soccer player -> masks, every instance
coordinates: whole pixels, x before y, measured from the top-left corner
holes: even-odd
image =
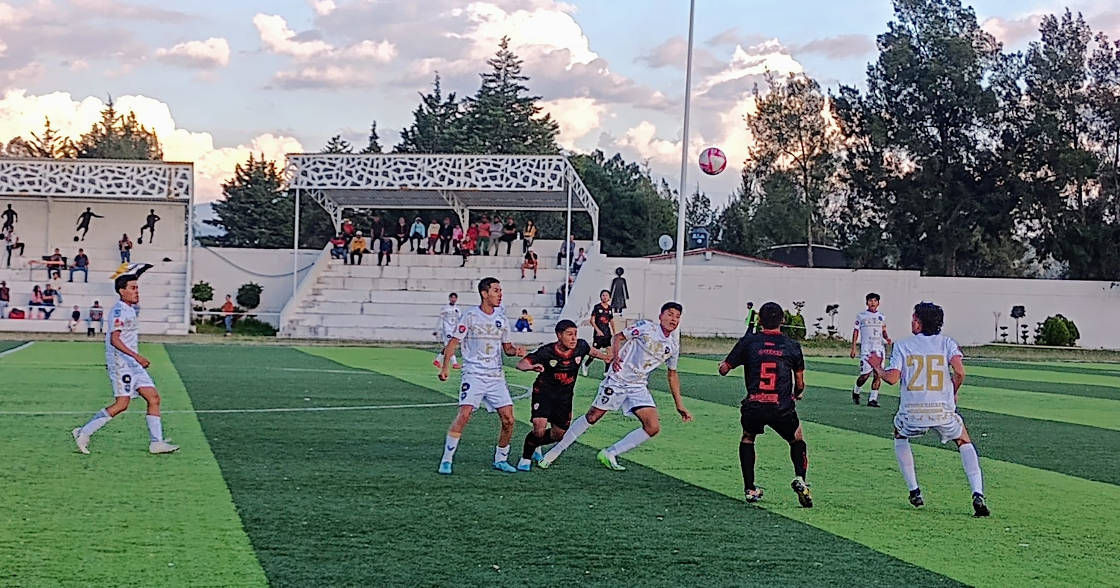
[[[804,375],[805,365],[800,345],[781,332],[780,327],[784,317],[784,310],[776,302],[766,302],[758,311],[761,333],[746,333],[717,368],[722,377],[740,365],[744,366],[747,395],[741,402],[741,423],[743,432],[738,449],[744,484],[746,502],[757,502],[763,496],[763,489],[755,487],[755,438],[768,426],[789,443],[795,476],[791,484],[802,507],[811,508],[813,503],[806,479],[807,467],[807,448],[796,410],[796,401],[801,401],[805,386]]]
[[[870,395],[867,406],[877,408],[879,404],[877,400],[881,382],[881,378],[871,367],[867,360],[871,353],[876,352],[882,357],[885,353],[884,341],[887,345],[892,342],[886,330],[885,318],[878,310],[881,297],[876,293],[868,293],[865,298],[867,309],[857,315],[853,332],[850,356],[853,360],[856,356],[857,342],[860,347],[860,374],[853,389],[852,398],[854,404],[859,405],[863,385],[869,377],[873,376]]]
[[[579,367],[593,357],[609,362],[610,356],[593,348],[584,340],[578,338],[578,329],[573,321],[565,319],[558,322],[555,328],[558,341],[542,346],[520,360],[516,368],[522,371],[535,371],[539,373],[533,385],[531,421],[533,428],[527,435],[524,443],[522,457],[517,466],[518,470],[529,471],[533,457],[540,461],[539,447],[561,440],[571,422],[574,388]]]
[[[457,293],[451,292],[448,297],[448,304],[441,309],[433,335],[437,337],[442,345],[446,346],[450,341],[455,330],[458,325],[462,315],[461,309],[457,305]],[[436,355],[433,361],[433,366],[438,368],[442,366],[443,348]],[[453,369],[460,369],[460,365],[457,357],[452,353],[451,359]]]
[[[154,209],[150,209],[150,213],[146,217],[145,224],[140,229],[137,244],[143,244],[143,234],[146,228],[149,232],[149,244],[154,243],[154,231],[156,223],[161,219],[154,211]]]
[[[635,448],[660,432],[659,416],[654,400],[648,389],[648,374],[664,362],[667,368],[668,385],[677,411],[684,422],[691,422],[692,416],[683,404],[677,367],[680,346],[677,332],[683,307],[677,302],[667,302],[661,308],[658,323],[641,320],[625,331],[613,336],[611,351],[612,361],[600,386],[594,402],[585,415],[573,422],[562,438],[537,464],[545,470],[581,435],[609,411],[620,410],[625,415],[634,415],[642,426],[632,431],[613,445],[600,451],[596,458],[608,469],[619,471],[626,469],[617,462],[618,455]]]
[[[919,436],[932,429],[938,433],[943,444],[952,439],[958,447],[963,467],[972,491],[974,517],[986,517],[991,514],[984,497],[982,475],[978,455],[956,406],[960,388],[965,376],[962,354],[955,340],[941,334],[944,318],[943,309],[929,301],[915,305],[911,323],[913,336],[895,344],[891,358],[890,369],[882,369],[882,356],[874,353],[868,360],[876,373],[889,384],[900,383],[900,406],[894,420],[895,454],[908,489],[910,503],[916,507],[924,506],[924,499],[918,483],[909,438]]]
[[[614,326],[610,292],[603,289],[600,294],[600,302],[592,307],[588,322],[593,328],[592,346],[596,349],[606,349],[611,347],[611,341],[615,330]],[[587,359],[581,369],[582,376],[588,376],[588,369],[591,359]]]
[[[172,453],[180,448],[166,442],[163,436],[160,408],[161,399],[146,369],[151,363],[138,352],[138,325],[135,308],[139,300],[138,278],[152,265],[141,263],[123,265],[114,276],[114,286],[121,299],[110,310],[110,327],[106,335],[106,359],[109,377],[113,388],[114,402],[98,412],[82,427],[73,429],[72,433],[79,452],[83,454],[89,454],[90,437],[113,418],[127,409],[132,398],[143,397],[147,404],[147,415],[146,420],[150,437],[149,452],[153,454]]]
[[[465,310],[444,350],[438,378],[442,381],[448,380],[450,363],[456,347],[462,343],[464,362],[459,399],[459,410],[448,431],[443,456],[437,472],[447,475],[452,474],[452,461],[461,436],[475,409],[483,405],[491,412],[498,411],[501,426],[493,464],[494,469],[508,473],[517,472],[515,467],[507,463],[514,426],[513,403],[506,383],[503,368],[502,355],[525,357],[526,350],[509,342],[510,322],[501,309],[502,287],[497,278],[487,277],[480,281],[478,287],[481,299],[480,305]]]

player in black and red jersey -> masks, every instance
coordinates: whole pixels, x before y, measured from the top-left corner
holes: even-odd
[[[800,345],[779,331],[784,315],[783,309],[776,303],[768,302],[759,309],[759,322],[762,328],[761,333],[745,334],[719,366],[719,375],[725,375],[738,366],[744,366],[747,395],[741,402],[741,423],[743,431],[739,452],[747,502],[758,502],[764,492],[754,485],[755,439],[768,425],[790,444],[790,454],[796,476],[791,483],[801,505],[807,508],[812,507],[812,498],[805,479],[807,468],[807,448],[796,410],[796,401],[801,400],[805,388],[804,375],[805,364]]]
[[[609,290],[602,290],[600,294],[601,302],[592,307],[589,322],[593,329],[592,347],[596,349],[610,349],[614,332],[613,313],[611,305],[611,296]],[[589,359],[583,363],[582,375],[588,376]]]
[[[526,436],[523,449],[523,456],[516,469],[529,472],[534,457],[539,460],[538,447],[561,440],[571,422],[574,388],[580,366],[592,357],[608,363],[612,360],[610,354],[593,349],[584,339],[579,339],[577,325],[571,320],[560,320],[555,327],[557,341],[543,346],[522,358],[516,366],[518,370],[539,372],[532,389],[531,431]]]

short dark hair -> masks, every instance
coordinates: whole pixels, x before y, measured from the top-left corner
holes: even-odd
[[[555,333],[560,334],[566,330],[572,328],[578,328],[576,324],[571,320],[565,319],[558,322],[555,327]]]
[[[673,301],[670,301],[663,304],[660,310],[659,314],[671,309],[683,314],[683,308],[681,304]]]
[[[610,291],[605,289],[600,291],[600,296],[605,293],[606,295],[607,293],[609,297],[610,295]]]
[[[914,314],[921,324],[921,334],[926,335],[935,335],[940,334],[944,321],[944,312],[941,307],[931,302],[921,302],[914,307]]]
[[[457,298],[458,297],[457,293],[453,292],[450,292],[448,296],[449,298],[453,296]]]
[[[478,287],[478,291],[480,294],[489,290],[492,285],[496,283],[500,283],[499,279],[492,277],[486,277],[479,282]]]
[[[778,303],[774,302],[767,302],[760,307],[759,312],[759,322],[764,329],[772,330],[780,327],[784,319],[784,311]]]
[[[867,294],[865,298],[865,302],[868,301],[873,300],[873,299],[877,301],[881,299],[879,294],[874,292],[871,292]]]
[[[748,301],[747,303],[747,307],[749,308],[753,308],[753,301]]]
[[[125,274],[117,277],[114,281],[114,285],[115,291],[119,293],[122,290],[126,288],[129,282],[137,280],[135,276],[129,274]]]

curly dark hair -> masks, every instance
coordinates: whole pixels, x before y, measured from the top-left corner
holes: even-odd
[[[778,303],[770,301],[762,305],[759,310],[759,322],[764,329],[772,330],[780,328],[784,318],[784,311]]]
[[[944,312],[941,307],[931,302],[922,302],[914,306],[914,315],[921,324],[921,334],[926,335],[936,335],[941,333],[942,328],[944,321]]]

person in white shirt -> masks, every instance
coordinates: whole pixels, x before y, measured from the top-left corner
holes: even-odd
[[[438,368],[442,367],[443,349],[451,339],[454,332],[459,323],[462,314],[461,310],[457,305],[457,293],[451,292],[448,297],[448,304],[441,309],[433,335],[437,337],[442,349],[437,353],[433,361],[433,365]],[[458,358],[453,354],[451,358],[453,369],[460,369]]]
[[[909,491],[909,500],[914,507],[924,506],[924,499],[918,483],[909,438],[919,436],[931,429],[938,433],[942,443],[952,440],[958,447],[963,467],[971,489],[974,517],[986,517],[991,514],[984,497],[982,474],[977,452],[957,408],[959,392],[965,376],[962,353],[955,340],[941,334],[944,317],[942,308],[930,302],[922,302],[915,306],[911,324],[913,336],[895,344],[889,370],[882,367],[882,356],[875,352],[868,359],[876,374],[889,384],[900,383],[900,405],[894,420],[895,454]]]
[[[620,410],[625,416],[634,415],[642,425],[629,433],[615,444],[600,451],[596,457],[608,469],[619,471],[626,469],[617,462],[618,455],[635,448],[660,432],[659,412],[648,388],[648,374],[662,364],[666,365],[669,389],[673,397],[676,409],[684,422],[692,421],[692,416],[683,404],[677,367],[680,349],[678,328],[683,308],[678,302],[668,302],[661,306],[658,323],[642,320],[614,335],[611,350],[612,361],[598,390],[595,401],[585,414],[572,423],[562,438],[538,463],[539,467],[547,469],[571,444],[609,411]]]
[[[480,281],[478,287],[482,303],[464,311],[452,336],[445,347],[438,377],[442,382],[449,378],[449,369],[456,347],[462,344],[463,364],[458,412],[447,432],[443,456],[438,469],[438,474],[452,474],[452,461],[463,431],[473,413],[480,405],[499,415],[501,426],[492,468],[511,474],[518,470],[507,461],[515,422],[512,400],[505,379],[502,354],[520,357],[527,355],[524,347],[513,345],[509,339],[511,322],[501,308],[502,288],[497,278],[487,277]]]
[[[854,359],[857,355],[857,343],[860,349],[860,374],[857,378],[852,394],[853,404],[859,405],[863,385],[869,377],[873,378],[867,407],[879,408],[878,396],[881,385],[880,376],[874,372],[867,360],[872,353],[877,353],[881,356],[885,356],[885,345],[892,342],[887,332],[885,318],[879,310],[880,296],[876,293],[869,293],[865,298],[867,309],[859,313],[856,318],[852,338],[850,357]]]
[[[110,328],[106,334],[105,343],[107,368],[113,391],[114,403],[99,411],[83,426],[71,431],[80,454],[89,454],[89,443],[92,435],[116,416],[126,410],[132,398],[143,397],[147,404],[147,414],[146,421],[150,435],[149,452],[153,454],[172,453],[180,448],[166,442],[163,436],[160,408],[161,399],[146,369],[150,364],[149,360],[138,352],[138,321],[135,308],[139,300],[138,278],[152,265],[144,263],[123,264],[114,277],[114,286],[120,298],[110,311]]]

